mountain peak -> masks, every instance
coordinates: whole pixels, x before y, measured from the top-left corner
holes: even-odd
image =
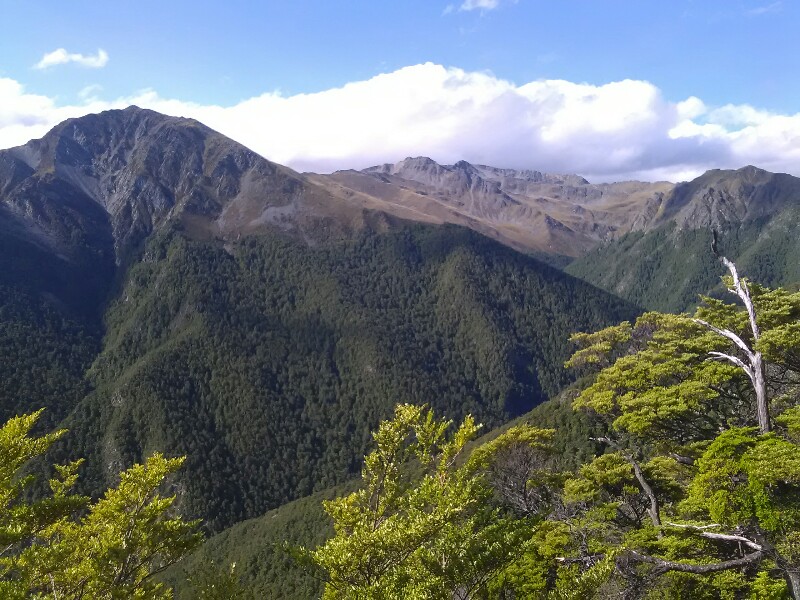
[[[465,160],[461,160],[457,162],[451,167],[454,169],[460,170],[468,172],[475,172],[475,167],[471,164]]]
[[[112,228],[116,259],[121,262],[155,229],[170,218],[189,214],[202,220],[210,227],[226,205],[242,193],[252,180],[277,173],[278,168],[248,149],[192,119],[169,116],[135,106],[68,119],[56,126],[43,137],[16,148],[0,152],[0,201],[29,226],[42,231],[40,236],[61,248],[65,242],[53,227],[76,212],[96,214],[98,207]],[[291,178],[289,169],[282,169],[283,176]],[[92,227],[105,227],[100,221]],[[297,187],[286,184],[287,191]]]

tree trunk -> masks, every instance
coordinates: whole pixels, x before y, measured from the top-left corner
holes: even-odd
[[[752,366],[754,376],[753,383],[756,395],[759,430],[762,435],[768,433],[771,428],[766,385],[763,360],[761,352],[756,352],[753,357]]]
[[[733,287],[729,287],[728,291],[739,297],[746,309],[753,339],[753,343],[749,345],[738,335],[730,330],[715,326],[701,319],[693,319],[698,323],[733,342],[742,352],[746,358],[746,362],[734,355],[715,351],[710,352],[711,355],[725,359],[744,370],[751,381],[756,395],[758,427],[762,435],[770,432],[771,426],[763,360],[762,354],[755,349],[761,335],[757,320],[756,310],[746,282],[740,278],[735,264],[725,257],[718,254],[716,246],[716,232],[713,232],[712,251],[730,271],[733,281]]]
[[[800,572],[793,570],[784,570],[784,577],[788,585],[790,597],[794,600],[800,600]]]
[[[642,490],[648,498],[651,506],[647,510],[654,528],[661,528],[660,509],[660,504],[655,492],[646,479],[640,465],[633,455],[626,451],[616,442],[608,437],[589,438],[594,439],[600,442],[606,443],[620,452],[633,468],[635,477],[640,485]]]

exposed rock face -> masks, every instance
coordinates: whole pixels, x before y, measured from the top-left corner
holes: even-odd
[[[24,146],[0,152],[0,204],[10,212],[15,228],[27,228],[38,238],[68,255],[72,242],[62,229],[63,222],[71,222],[84,234],[113,239],[113,253],[117,263],[125,261],[146,236],[172,216],[201,233],[224,236],[276,222],[290,214],[302,221],[298,201],[315,195],[301,175],[266,160],[242,146],[191,119],[172,118],[132,106],[122,111],[110,111],[63,122],[40,140],[33,140]]]
[[[630,182],[594,184],[577,175],[505,169],[462,162],[443,166],[425,156],[357,171],[340,171],[330,175],[300,174],[269,161],[194,120],[171,117],[132,107],[65,121],[41,139],[0,153],[0,231],[49,249],[62,258],[120,264],[129,260],[150,233],[172,219],[197,236],[231,239],[270,228],[295,234],[310,242],[349,235],[362,228],[384,229],[401,220],[459,224],[476,230],[521,250],[576,257],[632,231],[649,230],[675,220],[679,228],[715,227],[767,216],[800,196],[800,179],[748,167],[735,171],[711,171],[693,181],[683,184]]]
[[[415,157],[358,171],[340,171],[327,176],[312,176],[317,183],[339,185],[399,207],[412,208],[418,215],[435,216],[437,220],[465,225],[522,250],[575,257],[583,254],[598,244],[635,228],[646,226],[656,215],[666,194],[673,188],[672,184],[631,182],[594,185],[578,175],[544,173],[537,171],[503,169],[460,161],[453,165],[440,165],[427,157]]]
[[[391,226],[394,217],[383,213],[373,200],[348,192],[337,196],[292,170],[273,163],[194,120],[170,117],[135,107],[64,121],[42,138],[16,148],[0,151],[0,230],[10,265],[0,276],[0,285],[16,285],[30,278],[30,265],[13,263],[13,256],[36,256],[40,271],[50,273],[36,289],[59,304],[97,319],[118,269],[136,259],[146,237],[168,223],[176,224],[199,239],[233,240],[254,232],[276,229],[312,242],[351,235],[353,231],[369,227],[378,230]],[[75,282],[85,282],[80,294]]]
[[[334,184],[380,200],[391,206],[408,208],[420,215],[467,226],[523,250],[574,257],[580,257],[599,245],[617,239],[630,231],[649,231],[674,221],[679,229],[724,228],[732,224],[767,218],[800,199],[800,179],[784,174],[773,174],[750,166],[734,171],[711,171],[688,183],[674,184],[666,182],[628,182],[592,184],[580,176],[503,169],[461,161],[453,165],[440,165],[428,158],[418,157],[357,171],[341,171],[325,176],[312,176],[321,185]]]
[[[800,205],[800,179],[786,174],[771,173],[752,166],[747,166],[737,170],[710,170],[693,181],[677,185],[664,206],[663,213],[658,220],[658,224],[673,221],[680,227],[693,229],[701,227],[725,228],[730,225],[766,218],[777,214],[781,209],[794,205]]]

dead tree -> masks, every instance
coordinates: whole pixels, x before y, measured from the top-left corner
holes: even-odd
[[[743,303],[748,315],[749,326],[753,341],[752,347],[738,335],[730,330],[717,327],[701,319],[694,318],[694,321],[711,331],[733,342],[741,351],[744,359],[734,355],[716,351],[708,352],[714,357],[726,360],[742,369],[751,381],[756,398],[758,425],[761,434],[767,434],[771,429],[764,364],[762,353],[754,348],[760,337],[760,332],[757,322],[755,309],[746,280],[740,278],[735,264],[724,256],[720,255],[717,249],[717,237],[716,232],[712,232],[713,236],[711,248],[715,255],[730,272],[732,279],[732,285],[727,288],[729,292],[737,296]]]

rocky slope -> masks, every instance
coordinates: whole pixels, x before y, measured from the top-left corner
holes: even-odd
[[[105,307],[125,278],[128,266],[136,263],[149,236],[167,226],[181,229],[195,239],[236,239],[249,233],[276,229],[310,242],[347,236],[366,227],[385,228],[390,218],[355,201],[338,200],[297,173],[270,162],[195,121],[169,117],[150,111],[133,107],[65,121],[38,140],[0,152],[0,349],[5,357],[14,357],[0,364],[0,414],[4,416],[48,405],[47,419],[52,423],[70,409],[84,392],[83,375],[101,345]]]
[[[711,171],[693,181],[683,184],[634,182],[592,184],[580,176],[503,169],[461,161],[448,167],[421,156],[357,171],[341,171],[328,175],[300,174],[270,162],[194,120],[169,117],[134,107],[65,121],[39,140],[0,153],[0,230],[50,248],[63,258],[74,257],[77,249],[91,248],[90,259],[120,264],[139,248],[145,238],[169,219],[179,223],[197,237],[232,239],[251,233],[277,228],[310,242],[347,237],[363,229],[384,230],[401,220],[464,225],[522,251],[577,258],[632,231],[649,231],[674,221],[680,229],[694,229],[750,221],[773,214],[797,197],[800,180],[789,175],[773,174],[751,167],[733,171]]]
[[[698,294],[722,293],[719,277],[725,272],[710,250],[711,228],[718,232],[720,251],[736,262],[743,274],[767,286],[796,286],[800,280],[800,240],[797,235],[800,225],[800,179],[786,174],[774,174],[750,166],[731,171],[713,170],[690,182],[679,184],[666,199],[660,213],[644,230],[632,232],[602,245],[569,265],[566,271],[645,307],[665,311],[689,310],[698,303]]]
[[[87,236],[86,244],[104,256],[112,250],[117,264],[124,262],[150,233],[172,217],[198,236],[231,237],[273,226],[309,237],[328,236],[364,227],[363,203],[341,199],[334,203],[328,193],[291,170],[268,161],[231,140],[193,120],[169,117],[147,110],[131,107],[64,121],[39,140],[0,153],[0,217],[4,229],[27,236],[69,257],[77,245],[73,229]]]
[[[674,186],[669,183],[626,182],[609,184],[591,184],[580,176],[502,169],[462,161],[450,166],[440,165],[428,158],[418,157],[357,171],[341,171],[328,175],[309,175],[312,180],[331,189],[347,189],[376,198],[392,207],[403,207],[439,220],[470,227],[520,250],[571,257],[580,256],[600,244],[632,230],[646,227],[656,216]]]

